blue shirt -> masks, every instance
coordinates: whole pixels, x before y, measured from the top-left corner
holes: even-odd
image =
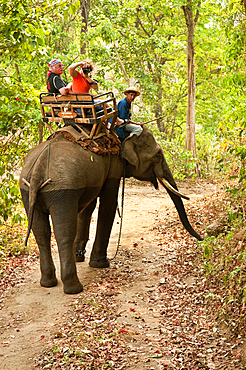
[[[125,120],[125,119],[129,120],[131,116],[131,103],[128,103],[126,98],[122,98],[124,99],[120,100],[118,104],[117,103],[118,117],[121,119]]]

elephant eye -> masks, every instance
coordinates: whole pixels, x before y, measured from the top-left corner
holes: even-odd
[[[159,150],[155,155],[153,159],[154,159],[154,162],[160,162],[161,160],[161,156],[162,158],[161,153]]]

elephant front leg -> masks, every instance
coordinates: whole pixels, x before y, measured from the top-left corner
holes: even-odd
[[[96,268],[105,268],[109,267],[109,261],[107,258],[107,249],[111,231],[116,212],[117,202],[119,183],[120,180],[114,179],[108,179],[105,184],[100,194],[100,202],[98,216],[96,235],[91,254],[90,259],[89,266]]]
[[[57,280],[56,276],[54,263],[52,258],[51,249],[51,230],[49,220],[49,215],[40,211],[35,210],[33,219],[32,228],[35,238],[39,248],[40,254],[40,260],[41,278],[40,282],[41,286],[46,287],[52,287],[57,285]]]
[[[75,254],[76,260],[78,262],[83,262],[85,258],[86,249],[86,245],[89,239],[89,235],[91,218],[93,212],[95,208],[97,199],[95,199],[84,209],[78,214],[77,219],[77,231],[73,246]]]

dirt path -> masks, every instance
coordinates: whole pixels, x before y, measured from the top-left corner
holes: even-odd
[[[232,343],[226,343],[223,333],[207,315],[203,302],[203,291],[202,282],[197,281],[199,267],[189,266],[189,259],[194,253],[196,241],[185,233],[181,235],[175,226],[179,225],[178,218],[173,219],[173,205],[166,193],[149,186],[127,185],[125,198],[124,221],[120,253],[111,266],[116,269],[121,266],[121,272],[128,276],[115,296],[118,306],[116,318],[118,326],[123,327],[124,339],[129,355],[121,368],[138,370],[153,369],[243,369],[235,356],[231,356]],[[78,296],[64,295],[60,279],[57,287],[50,289],[42,288],[39,283],[40,273],[38,264],[26,275],[23,283],[14,287],[4,300],[4,306],[0,313],[0,370],[27,370],[36,368],[38,355],[48,348],[55,328],[62,327],[64,318]],[[85,288],[97,282],[98,277],[105,273],[101,270],[94,270],[87,265],[91,245],[90,241],[85,263],[78,264],[78,275]],[[186,209],[188,203],[192,208],[192,200],[208,195],[216,190],[216,185],[207,186],[206,191],[201,194],[202,187],[198,185],[179,189],[191,197],[190,201],[185,203]],[[110,242],[108,257],[114,256],[119,230],[119,221],[117,217]],[[56,248],[54,246],[54,255],[58,278],[60,277],[59,264]],[[179,247],[186,244],[186,256],[182,256]],[[168,243],[159,229],[164,226],[168,239]],[[92,241],[95,224],[95,216],[92,221]],[[231,365],[223,365],[223,361],[228,358]],[[186,365],[192,360],[194,367]]]

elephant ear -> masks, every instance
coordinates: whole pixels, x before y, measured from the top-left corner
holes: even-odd
[[[136,140],[138,139],[136,135],[133,135],[133,136],[126,138],[122,144],[122,154],[123,158],[127,160],[129,163],[137,168],[138,168],[139,163],[139,159],[136,152],[135,147],[136,149]]]

